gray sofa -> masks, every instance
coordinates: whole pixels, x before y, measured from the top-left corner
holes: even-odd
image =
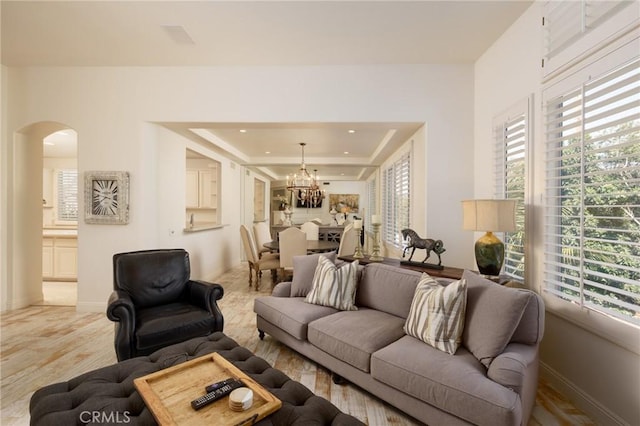
[[[266,333],[300,353],[424,423],[431,425],[526,425],[535,401],[538,378],[538,350],[544,327],[544,305],[540,296],[528,290],[503,287],[466,270],[463,276],[467,283],[467,297],[465,322],[461,345],[453,355],[440,351],[418,339],[405,334],[403,329],[421,273],[391,266],[373,263],[360,268],[355,303],[357,311],[339,311],[334,308],[307,303],[304,296],[310,291],[318,255],[297,257],[294,261],[293,281],[278,283],[271,296],[258,297],[254,304],[260,338]],[[439,283],[445,285],[453,280],[439,279]]]

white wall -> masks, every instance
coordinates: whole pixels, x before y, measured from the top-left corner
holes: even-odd
[[[640,358],[637,350],[638,330],[594,313],[576,312],[576,308],[567,302],[557,307],[549,297],[547,305],[545,334],[541,348],[542,372],[563,394],[567,395],[599,424],[640,424],[640,411],[637,406],[640,399]],[[540,62],[542,57],[541,4],[536,2],[475,64],[475,121],[474,138],[475,185],[474,192],[476,197],[491,197],[493,193],[492,168],[493,143],[491,126],[493,118],[523,99],[531,96],[533,108],[531,119],[533,126],[533,137],[530,154],[533,159],[533,187],[531,195],[533,227],[527,230],[528,237],[532,238],[533,250],[527,261],[529,279],[527,285],[545,295],[541,288],[543,251],[541,223],[542,195],[544,188],[544,141],[541,116],[541,74]],[[594,332],[596,321],[605,322],[611,333]],[[613,334],[625,336],[614,343]]]
[[[429,123],[429,163],[426,167],[427,184],[434,187],[424,214],[439,226],[438,232],[461,243],[447,245],[447,264],[472,268],[473,257],[467,253],[472,240],[457,224],[446,219],[452,212],[460,212],[459,200],[471,193],[472,164],[469,157],[457,155],[468,149],[473,134],[472,119],[473,72],[470,65],[395,66],[156,68],[91,68],[38,67],[12,70],[5,86],[13,92],[8,105],[11,111],[6,120],[7,136],[31,123],[49,120],[61,123],[78,132],[78,166],[80,174],[90,170],[129,171],[131,179],[130,202],[130,223],[125,226],[88,225],[79,221],[78,309],[103,310],[112,286],[111,257],[117,252],[162,246],[189,246],[199,263],[194,269],[194,278],[208,278],[238,263],[240,259],[237,231],[240,221],[241,167],[223,159],[223,221],[229,227],[197,235],[180,234],[185,211],[166,199],[172,192],[167,188],[183,188],[184,147],[189,143],[154,124],[165,122],[255,121],[274,122],[404,121]],[[453,162],[457,165],[454,174],[447,165]],[[32,255],[27,251],[16,255],[26,257]],[[3,178],[13,171],[3,170]],[[17,286],[14,281],[2,285]],[[9,169],[15,159],[10,157]],[[3,134],[3,144],[9,143]]]

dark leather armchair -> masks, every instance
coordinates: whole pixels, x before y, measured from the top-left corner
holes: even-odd
[[[183,249],[163,249],[121,253],[113,255],[114,290],[108,301],[107,314],[108,318],[115,322],[115,350],[119,361],[139,356],[148,355],[160,348],[196,337],[223,330],[223,316],[217,305],[224,292],[223,287],[218,284],[190,280],[190,269],[189,254]]]

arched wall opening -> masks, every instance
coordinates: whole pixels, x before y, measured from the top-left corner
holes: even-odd
[[[42,301],[42,236],[43,218],[42,197],[43,175],[43,141],[45,137],[59,131],[72,128],[67,125],[55,122],[36,122],[23,127],[13,133],[9,172],[7,202],[7,223],[12,224],[7,231],[7,287],[3,292],[6,298],[1,309],[6,310],[22,308]]]

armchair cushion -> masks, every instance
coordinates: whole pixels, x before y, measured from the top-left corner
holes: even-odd
[[[190,273],[189,256],[176,255],[176,252],[185,252],[181,250],[149,250],[130,253],[122,253],[114,255],[114,279],[118,289],[128,292],[136,307],[148,307],[171,302],[179,298],[183,291],[186,283],[189,279]]]
[[[138,350],[145,353],[154,351],[159,348],[211,333],[217,326],[215,318],[208,311],[188,303],[178,302],[155,306],[139,310],[137,315],[136,346]]]

